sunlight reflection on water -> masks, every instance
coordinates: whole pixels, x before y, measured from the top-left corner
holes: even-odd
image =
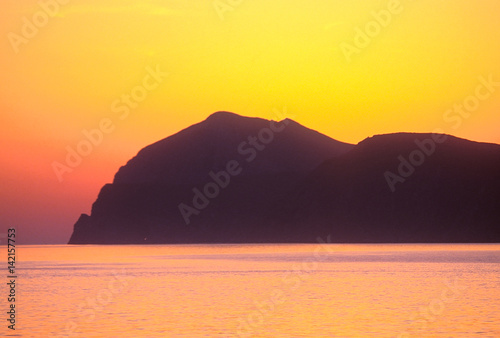
[[[319,244],[273,245],[175,245],[153,246],[19,246],[19,263],[18,320],[16,334],[27,337],[71,336],[76,337],[450,337],[500,337],[498,305],[500,301],[500,245],[489,244],[471,245],[382,245],[324,245],[319,253]]]

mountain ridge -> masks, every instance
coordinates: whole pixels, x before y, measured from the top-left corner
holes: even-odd
[[[113,183],[103,186],[89,216],[82,214],[75,225],[69,244],[181,243],[314,242],[317,236],[330,232],[337,242],[439,242],[472,240],[480,242],[500,241],[497,229],[500,220],[500,181],[500,145],[473,142],[447,135],[424,133],[395,133],[368,137],[355,145],[337,141],[288,119],[276,121],[245,117],[229,112],[216,112],[202,121],[142,149],[116,173]],[[463,209],[455,211],[450,199]],[[455,224],[460,234],[455,234],[450,230]]]

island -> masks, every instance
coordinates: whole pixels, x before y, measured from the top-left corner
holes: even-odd
[[[475,142],[443,134],[421,133],[395,133],[369,137],[355,145],[338,141],[289,119],[275,121],[241,116],[230,112],[216,112],[205,120],[144,148],[117,171],[112,183],[104,185],[92,206],[91,215],[82,214],[76,222],[69,244],[175,244],[208,243],[314,243],[318,237],[328,235],[334,243],[477,243],[500,242],[500,145]]]

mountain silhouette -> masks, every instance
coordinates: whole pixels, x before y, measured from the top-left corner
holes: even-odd
[[[317,231],[330,230],[332,241],[343,242],[500,242],[500,145],[473,142],[446,135],[400,133],[376,136],[364,140],[345,155],[327,160],[312,172],[310,176],[304,181],[287,204],[294,207],[285,209],[289,226],[299,229],[304,223]],[[441,143],[433,142],[434,137],[440,137]],[[397,175],[398,181],[391,180]]]
[[[404,133],[373,136],[355,145],[339,142],[288,119],[278,122],[240,116],[229,112],[216,112],[203,121],[144,148],[116,173],[113,183],[104,185],[92,207],[91,215],[82,214],[75,225],[69,244],[196,243],[248,243],[315,242],[317,237],[330,234],[333,242],[500,242],[500,145],[473,142],[445,135]]]
[[[216,112],[205,120],[167,138],[146,147],[116,173],[113,183],[104,186],[92,208],[91,215],[82,215],[75,226],[69,243],[142,243],[229,242],[266,241],[267,232],[279,230],[268,226],[280,202],[295,185],[325,160],[349,152],[355,145],[339,142],[288,119],[278,122],[255,118],[249,118],[226,112]],[[229,176],[230,182],[223,188],[215,183],[226,178],[221,172],[228,170],[228,164],[237,165]],[[207,194],[211,196],[219,190],[215,198],[201,197],[208,184]]]

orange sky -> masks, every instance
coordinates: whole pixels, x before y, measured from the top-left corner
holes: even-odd
[[[368,136],[399,131],[427,132],[440,128],[447,133],[472,140],[500,143],[499,127],[500,86],[485,88],[480,78],[500,83],[500,2],[493,0],[464,1],[356,0],[351,1],[229,0],[196,0],[184,1],[152,0],[137,1],[117,0],[4,0],[0,13],[0,74],[1,190],[0,231],[12,226],[17,227],[19,240],[26,243],[66,243],[80,213],[88,212],[102,185],[111,181],[116,170],[143,147],[201,120],[216,110],[227,110],[244,115],[275,118],[274,110],[286,108],[288,115],[300,123],[342,141],[356,143]],[[64,163],[68,147],[75,147],[85,138],[83,131],[97,128],[106,121],[112,126],[73,170],[57,177],[52,167],[54,162]],[[466,117],[453,111],[454,105],[465,103],[474,110]],[[152,76],[156,69],[169,75]],[[123,95],[131,96],[129,109]]]

